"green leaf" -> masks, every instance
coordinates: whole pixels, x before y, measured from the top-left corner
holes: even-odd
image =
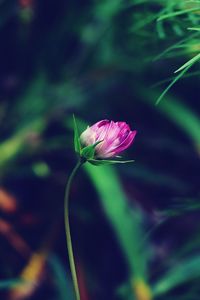
[[[162,102],[162,104],[157,106],[158,110],[163,114],[178,127],[192,140],[199,154],[200,136],[200,122],[199,115],[194,111],[187,105],[171,96],[167,95],[166,99],[167,100]],[[141,89],[140,90],[140,96],[142,100],[151,105],[154,105],[155,98],[157,97],[158,93],[153,91],[147,93]]]
[[[184,76],[184,75],[189,69],[189,67],[190,69],[192,65],[188,65],[190,66],[185,67],[174,79],[161,94],[156,101],[155,105],[158,105],[163,98],[166,94],[171,88],[180,78]]]
[[[74,136],[74,146],[75,152],[79,153],[80,155],[81,149],[81,145],[79,136],[78,129],[75,117],[73,114],[73,120]]]
[[[200,257],[198,254],[197,256],[191,257],[181,262],[181,261],[173,267],[161,278],[159,278],[158,282],[154,285],[153,290],[153,295],[156,297],[165,294],[174,288],[180,285],[197,278],[200,276]]]
[[[94,165],[98,166],[105,165],[118,164],[122,164],[127,163],[134,162],[134,160],[127,160],[121,161],[123,160],[119,161],[121,160],[103,160],[99,159],[99,160],[94,159],[90,159],[87,161]]]
[[[197,61],[200,60],[200,53],[198,54],[188,61],[174,72],[175,73],[179,72],[184,69],[192,65]]]
[[[146,281],[148,276],[147,271],[147,263],[149,255],[149,249],[147,246],[147,240],[144,240],[143,216],[142,212],[136,205],[135,207],[132,201],[130,206],[125,192],[118,176],[112,166],[103,166],[100,168],[95,167],[88,163],[83,166],[84,170],[86,171],[98,194],[104,211],[114,231],[124,256],[124,259],[127,264],[130,278],[134,274],[135,278],[140,278]]]
[[[192,12],[199,11],[199,7],[194,7],[196,8],[191,8],[179,11],[175,11],[171,13],[161,15],[157,20],[158,21],[160,21],[166,19],[173,18],[177,16],[178,16]]]
[[[71,281],[61,261],[60,262],[60,258],[53,254],[49,256],[48,260],[49,264],[52,269],[53,276],[57,290],[57,294],[58,294],[56,299],[59,300],[74,299],[74,295],[73,288]]]
[[[2,280],[0,282],[0,290],[5,289],[10,289],[20,285],[24,283],[24,281],[20,279],[16,278],[12,279]]]
[[[186,29],[190,30],[195,31],[200,31],[200,28],[196,27],[189,27]]]

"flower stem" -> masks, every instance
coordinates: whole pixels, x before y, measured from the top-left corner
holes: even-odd
[[[71,273],[74,287],[76,298],[76,300],[80,300],[80,294],[79,290],[77,277],[74,259],[72,243],[70,230],[69,217],[69,195],[72,182],[73,179],[81,165],[84,163],[83,161],[79,160],[73,170],[68,180],[66,187],[64,201],[64,212],[65,228],[67,245],[69,260]]]

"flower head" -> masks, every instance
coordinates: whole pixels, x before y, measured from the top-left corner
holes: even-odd
[[[134,139],[136,134],[136,130],[131,131],[129,125],[124,122],[117,122],[106,120],[102,120],[89,127],[82,133],[80,137],[80,141],[83,146],[88,146],[96,144],[95,149],[95,158],[101,158],[101,159],[114,157],[129,147],[132,143]]]

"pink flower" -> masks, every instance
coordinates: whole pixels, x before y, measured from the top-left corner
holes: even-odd
[[[85,146],[93,145],[97,142],[101,142],[95,147],[95,158],[108,158],[116,156],[121,152],[128,148],[134,140],[136,134],[136,130],[131,131],[129,125],[124,122],[117,122],[106,120],[102,120],[89,127],[81,134],[80,139],[81,143]]]

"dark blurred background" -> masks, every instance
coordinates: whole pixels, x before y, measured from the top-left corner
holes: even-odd
[[[199,235],[200,165],[200,121],[199,56],[200,6],[199,1],[119,0],[74,1],[0,0],[0,9],[0,199],[0,300],[30,299],[67,300],[75,299],[70,275],[65,237],[63,209],[65,185],[77,158],[73,148],[72,114],[75,114],[80,132],[90,125],[102,119],[125,121],[138,131],[134,144],[122,155],[126,159],[134,159],[135,163],[117,166],[94,167],[86,163],[73,182],[70,199],[70,219],[75,256],[82,300],[147,300],[158,299],[198,300],[200,291],[200,239]],[[173,80],[169,91],[159,98]],[[187,61],[189,68],[183,73]],[[174,73],[182,65],[182,71]]]

